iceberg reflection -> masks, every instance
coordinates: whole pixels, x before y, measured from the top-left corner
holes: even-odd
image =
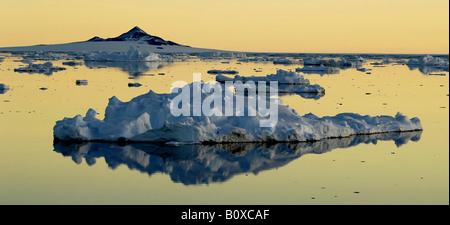
[[[72,159],[75,163],[80,164],[84,159],[89,166],[94,165],[98,159],[103,158],[110,168],[114,169],[121,165],[125,165],[131,170],[136,170],[149,175],[159,173],[168,174],[173,182],[188,185],[206,184],[227,181],[236,175],[248,173],[258,174],[263,171],[281,167],[306,154],[322,154],[338,148],[346,148],[362,144],[375,144],[379,141],[394,141],[397,148],[411,141],[419,142],[422,131],[413,132],[402,132],[352,136],[347,138],[326,139],[321,141],[313,142],[284,143],[270,144],[244,143],[204,145],[186,145],[176,146],[145,143],[136,143],[124,145],[113,143],[101,143],[97,142],[77,143],[58,142],[54,144],[54,151]]]

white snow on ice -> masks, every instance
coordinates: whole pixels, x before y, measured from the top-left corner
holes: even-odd
[[[266,114],[259,108],[246,105],[244,112],[251,110],[256,111],[256,116],[250,116],[246,113],[242,116],[224,116],[223,111],[225,107],[219,108],[215,105],[213,110],[222,111],[222,116],[173,116],[170,110],[171,101],[179,95],[177,93],[165,94],[159,94],[152,91],[137,97],[128,102],[122,102],[115,97],[111,98],[105,112],[104,121],[96,118],[97,112],[90,108],[85,116],[79,115],[58,121],[54,127],[54,137],[60,140],[75,141],[120,141],[143,142],[198,143],[212,142],[216,143],[235,142],[293,142],[314,141],[331,138],[346,137],[353,135],[422,130],[421,121],[417,118],[410,119],[398,112],[394,117],[388,116],[364,116],[352,113],[345,113],[334,116],[320,118],[312,114],[301,116],[294,110],[288,106],[281,105],[281,99],[274,107],[278,108],[277,123],[270,127],[260,127],[260,122],[267,119]],[[205,99],[212,94],[201,92],[201,99]],[[202,85],[222,85],[218,83],[208,83]],[[236,102],[237,95],[233,95],[233,102]],[[247,96],[239,96],[247,101]],[[192,91],[192,83],[188,87]],[[223,106],[225,98],[221,98]],[[192,104],[192,94],[190,100]]]

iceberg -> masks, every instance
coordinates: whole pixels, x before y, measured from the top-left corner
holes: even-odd
[[[54,71],[55,72],[61,71],[67,69],[63,67],[53,66],[54,65],[50,62],[45,62],[47,63],[39,64],[35,64],[31,63],[27,65],[29,66],[19,68],[15,68],[14,71],[20,73],[28,73],[32,74],[37,73],[48,75],[52,75]]]
[[[84,162],[90,166],[95,165],[97,161],[106,163],[110,169],[115,169],[122,165],[126,166],[131,170],[138,171],[149,176],[160,173],[168,175],[173,182],[185,185],[198,185],[224,182],[242,174],[253,174],[257,175],[264,171],[280,168],[307,154],[324,154],[337,149],[348,148],[363,144],[376,144],[381,141],[393,141],[398,148],[410,141],[418,142],[421,137],[421,131],[414,132],[390,133],[367,135],[363,135],[337,139],[328,139],[315,142],[287,143],[268,144],[258,143],[249,143],[202,145],[160,145],[149,143],[136,143],[121,145],[114,143],[72,143],[60,142],[54,143],[54,151],[62,156],[71,158],[75,163],[80,164]]]
[[[210,110],[216,113],[210,116],[203,114],[191,117],[195,103],[191,94],[189,104],[190,114],[186,116],[182,115],[176,116],[171,113],[171,106],[173,99],[179,97],[177,93],[159,94],[150,90],[148,93],[134,98],[128,102],[122,102],[115,97],[110,98],[103,121],[96,118],[97,112],[90,108],[84,117],[80,115],[70,118],[65,118],[57,122],[53,129],[55,140],[72,141],[144,142],[180,143],[184,144],[201,143],[225,143],[248,142],[260,143],[267,142],[297,142],[316,141],[324,139],[348,137],[355,135],[422,130],[422,125],[418,118],[410,119],[398,112],[394,117],[388,116],[364,116],[353,113],[345,113],[334,116],[318,117],[310,113],[302,116],[288,106],[283,106],[278,98],[274,106],[277,110],[277,120],[268,127],[261,127],[261,121],[267,122],[267,110],[250,104],[246,105],[244,109],[238,108],[233,104],[233,116],[228,116],[225,110],[231,110],[227,107],[227,101],[237,102],[238,97],[249,103],[250,97],[233,93],[231,97],[225,94],[226,98],[221,98],[220,103],[214,102],[214,107]],[[221,89],[222,83],[201,83],[204,87],[209,85],[209,90]],[[200,99],[210,99],[213,94],[205,92],[202,87]],[[181,89],[193,90],[193,83],[185,86]],[[252,117],[244,112],[256,112]],[[273,99],[270,99],[271,107]]]

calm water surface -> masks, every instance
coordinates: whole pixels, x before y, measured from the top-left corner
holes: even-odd
[[[75,66],[61,65],[68,60],[52,61],[54,65],[68,68],[50,75],[13,72],[15,68],[24,66],[19,55],[1,54],[5,59],[0,64],[0,82],[8,85],[10,90],[0,95],[0,204],[449,204],[449,198],[449,77],[448,72],[442,72],[444,76],[428,75],[429,72],[399,64],[388,64],[381,67],[372,65],[376,60],[368,60],[363,67],[374,69],[368,74],[350,68],[331,75],[305,74],[312,84],[319,84],[327,90],[324,96],[310,96],[290,95],[282,96],[283,101],[302,115],[310,112],[318,116],[330,116],[346,112],[368,115],[394,115],[398,112],[421,119],[424,131],[362,136],[309,143],[266,145],[246,144],[171,147],[148,144],[138,144],[123,146],[111,144],[53,144],[53,127],[57,120],[85,113],[90,108],[96,109],[102,119],[109,98],[116,96],[124,102],[152,90],[159,93],[168,93],[173,82],[179,80],[192,82],[192,73],[200,72],[204,81],[214,80],[215,76],[206,73],[211,69],[237,69],[241,75],[264,75],[275,73],[277,69],[294,70],[302,65],[275,65],[271,63],[239,62],[235,60],[202,60],[195,58],[168,64],[85,63]],[[88,85],[76,85],[76,80],[88,79]],[[140,82],[142,87],[127,87],[130,82]]]

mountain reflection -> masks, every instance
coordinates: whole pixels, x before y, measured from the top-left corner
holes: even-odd
[[[322,154],[338,148],[346,148],[362,144],[375,144],[379,141],[394,141],[397,147],[412,141],[420,141],[421,131],[415,132],[387,133],[381,134],[353,136],[346,138],[330,139],[314,142],[285,143],[269,144],[243,143],[204,145],[188,145],[174,146],[145,143],[137,143],[122,145],[111,143],[98,143],[94,142],[84,143],[70,143],[60,142],[54,144],[54,151],[71,158],[76,164],[81,164],[84,158],[87,164],[91,166],[95,164],[98,159],[103,158],[110,168],[114,169],[123,164],[131,170],[135,170],[152,175],[156,173],[168,174],[173,182],[188,185],[206,184],[218,182],[224,182],[236,175],[248,173],[258,174],[263,171],[281,167],[306,154]]]
[[[132,76],[139,76],[149,71],[159,69],[165,66],[171,64],[167,62],[134,62],[132,61],[128,62],[122,61],[124,62],[108,61],[87,61],[86,59],[85,63],[86,67],[92,68],[107,67],[119,68],[128,73]]]

